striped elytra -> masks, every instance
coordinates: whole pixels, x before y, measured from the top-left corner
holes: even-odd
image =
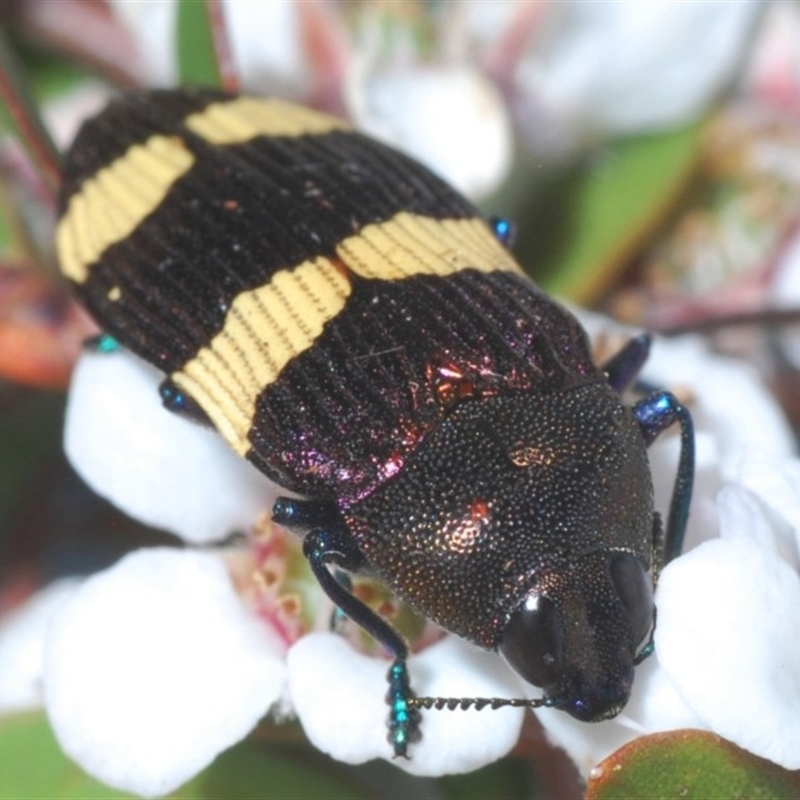
[[[231,96],[212,90],[143,91],[120,98],[82,128],[67,156],[56,244],[62,268],[100,324],[120,342],[160,368],[199,405],[231,446],[285,488],[347,504],[370,493],[397,469],[440,422],[454,392],[503,390],[597,379],[579,328],[532,285],[474,207],[428,170],[402,154],[352,130],[341,120],[281,101]]]

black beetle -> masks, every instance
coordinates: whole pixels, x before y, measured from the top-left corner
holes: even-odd
[[[342,121],[280,101],[185,89],[134,93],[115,101],[84,126],[66,157],[57,242],[62,269],[99,322],[115,339],[168,373],[161,392],[168,409],[213,423],[233,448],[280,485],[308,499],[281,498],[272,510],[275,521],[305,534],[304,551],[322,588],[339,607],[383,644],[396,659],[389,673],[390,740],[398,756],[419,736],[420,707],[518,704],[554,706],[588,722],[617,714],[629,697],[635,663],[647,654],[653,621],[652,587],[661,565],[680,550],[691,491],[693,463],[690,415],[671,394],[655,391],[628,409],[619,398],[645,361],[650,339],[638,336],[601,369],[593,364],[581,325],[526,278],[507,250],[509,224],[484,221],[469,202],[415,161],[348,128]],[[415,698],[407,680],[407,644],[389,623],[360,602],[329,569],[374,574],[423,615],[484,648],[498,650],[523,678],[545,691],[537,701]],[[655,511],[645,447],[675,420],[682,426],[682,455],[666,533]]]

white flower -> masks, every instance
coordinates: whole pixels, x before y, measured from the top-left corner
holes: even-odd
[[[223,561],[214,554],[163,548],[134,551],[110,569],[87,579],[57,614],[45,642],[44,676],[45,704],[53,729],[64,751],[90,773],[107,784],[153,797],[169,793],[209,764],[217,754],[245,736],[282,696],[285,678],[284,648],[276,633],[260,623],[236,594]]]
[[[41,621],[29,627],[22,650],[13,636],[6,649],[28,665],[25,680],[15,681],[30,706],[43,693],[45,707],[63,750],[91,774],[112,786],[150,797],[170,792],[206,766],[217,754],[244,737],[263,716],[297,715],[315,746],[346,762],[359,763],[377,757],[395,761],[386,736],[386,675],[390,661],[361,654],[340,637],[322,632],[301,636],[309,625],[281,614],[281,608],[271,605],[258,581],[277,583],[293,571],[281,549],[269,560],[274,541],[255,536],[214,550],[151,548],[129,554],[111,568],[83,581],[44,616],[33,609],[27,615]],[[73,377],[64,436],[73,465],[102,494],[129,513],[172,532],[192,544],[207,544],[248,528],[271,507],[278,489],[230,452],[219,437],[164,410],[158,398],[159,373],[129,353],[84,353]],[[433,712],[424,716],[422,742],[414,746],[411,760],[394,763],[416,774],[434,775],[472,770],[505,755],[517,741],[524,711],[510,709],[496,713]],[[520,681],[497,659],[455,639],[444,639],[411,659],[411,671],[417,693],[475,696],[520,696]],[[305,609],[325,628],[332,609],[310,577],[293,605],[319,605],[323,613]],[[0,628],[0,654],[5,642]]]
[[[344,88],[349,113],[358,128],[401,149],[435,171],[461,192],[473,198],[489,196],[511,167],[512,145],[511,123],[498,89],[473,66],[426,66],[403,64],[398,66],[380,67],[366,63],[358,70],[351,73]]]
[[[40,707],[42,702],[43,647],[46,632],[53,616],[75,589],[77,581],[70,579],[64,579],[51,584],[0,620],[0,710],[0,714],[8,714]]]
[[[322,633],[304,637],[289,652],[289,681],[293,703],[307,735],[313,744],[336,759],[349,763],[361,763],[374,758],[393,759],[386,737],[386,706],[382,699],[386,692],[387,662],[358,654],[340,637]],[[424,713],[422,725],[423,740],[411,747],[409,760],[397,759],[396,765],[415,775],[432,776],[473,771],[507,754],[518,740],[525,710],[508,708],[494,712],[433,711]],[[420,696],[495,697],[520,696],[521,683],[496,656],[481,651],[453,637],[448,637],[427,648],[409,661],[413,688]],[[321,681],[321,672],[333,678]]]
[[[389,662],[357,652],[347,641],[327,632],[307,633],[308,625],[288,628],[269,605],[253,599],[252,571],[259,571],[258,538],[215,551],[159,549],[136,552],[77,588],[45,632],[44,693],[46,707],[63,748],[86,769],[111,785],[150,796],[172,790],[245,734],[269,711],[297,715],[314,745],[341,760],[356,764],[376,757],[393,760],[386,736],[385,676]],[[588,726],[549,708],[537,712],[553,741],[566,748],[585,773],[610,752],[641,733],[689,726],[709,729],[785,766],[795,765],[795,694],[791,682],[800,665],[790,649],[799,625],[796,527],[800,524],[800,463],[791,456],[791,438],[786,424],[747,366],[710,355],[700,341],[657,342],[644,376],[657,384],[687,389],[697,428],[698,476],[687,542],[689,552],[664,569],[658,591],[657,653],[638,668],[631,702],[617,719]],[[115,504],[201,544],[245,528],[269,508],[277,489],[232,456],[217,437],[162,410],[157,399],[158,373],[127,354],[85,354],[75,376],[67,422],[68,447],[78,469]],[[494,712],[424,712],[423,739],[398,766],[416,774],[433,775],[474,769],[507,753],[518,738],[523,712],[508,709]],[[527,689],[499,658],[448,637],[410,658],[410,670],[417,694],[438,696],[519,696]],[[677,455],[677,437],[666,435],[650,449],[659,509],[667,508]],[[608,321],[586,315],[582,321],[591,331],[618,334]],[[330,607],[315,615],[316,627],[326,628]]]
[[[687,727],[711,730],[750,751],[793,770],[800,766],[800,657],[795,646],[800,630],[800,583],[798,549],[800,530],[800,461],[792,455],[792,436],[776,407],[748,365],[710,355],[697,340],[688,339],[680,342],[658,340],[644,377],[658,384],[688,388],[697,432],[698,473],[685,553],[663,569],[656,595],[658,614],[654,655],[638,668],[631,701],[616,719],[587,726],[548,708],[537,712],[552,741],[567,750],[584,775],[624,743],[642,734]],[[659,506],[665,509],[663,478],[674,472],[665,466],[675,455],[675,442],[666,438],[652,447],[653,472],[660,486]],[[593,317],[581,317],[590,327],[609,326]]]
[[[562,119],[563,130],[584,136],[616,135],[680,125],[698,116],[729,83],[752,34],[762,3],[758,0],[745,0],[736,3],[674,2],[666,0],[644,3],[555,3],[544,16],[514,76],[514,85],[528,103],[537,104],[544,115]]]
[[[72,465],[97,492],[134,518],[198,544],[218,540],[235,531],[248,531],[259,515],[270,509],[278,495],[278,489],[245,460],[237,457],[217,434],[164,411],[157,388],[162,377],[159,372],[129,353],[84,353],[76,366],[71,385],[65,431],[65,448]]]

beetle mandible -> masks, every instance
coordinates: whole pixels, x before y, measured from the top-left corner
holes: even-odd
[[[593,363],[581,325],[526,278],[508,250],[508,224],[484,220],[468,201],[418,163],[329,116],[287,103],[200,89],[144,91],[125,95],[83,125],[65,160],[56,247],[63,271],[103,328],[119,342],[163,370],[162,398],[170,410],[212,423],[231,446],[282,487],[306,499],[281,498],[272,509],[275,521],[304,534],[304,552],[322,589],[345,613],[382,643],[395,659],[389,672],[389,740],[399,756],[419,737],[420,707],[514,704],[555,706],[584,721],[616,715],[629,698],[635,664],[649,652],[654,622],[653,586],[662,565],[680,550],[691,492],[694,450],[690,414],[669,392],[654,391],[628,409],[619,394],[633,383],[650,347],[647,335],[635,338],[600,369]],[[360,602],[330,569],[374,574],[420,613],[483,648],[499,651],[525,680],[543,689],[543,699],[528,701],[415,697],[408,681],[407,644],[391,624]],[[645,447],[675,421],[682,427],[681,457],[666,531],[655,511]]]

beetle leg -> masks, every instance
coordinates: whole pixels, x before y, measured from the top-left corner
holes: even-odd
[[[165,378],[159,386],[159,393],[164,407],[174,414],[204,427],[213,427],[213,424],[201,406],[189,395],[181,389],[171,379]]]
[[[83,344],[84,348],[89,351],[104,354],[120,351],[121,347],[117,341],[109,334],[103,333],[89,338]]]
[[[345,631],[345,624],[348,618],[346,614],[337,606],[335,605],[330,617],[329,630],[335,633],[339,633],[343,635]],[[352,593],[353,589],[353,585],[350,574],[340,569],[335,569],[334,574],[336,579],[348,592]]]
[[[387,676],[389,687],[387,701],[390,707],[388,740],[394,749],[395,756],[407,757],[407,746],[421,738],[419,727],[421,719],[420,711],[408,703],[414,696],[410,686],[407,666],[408,646],[403,638],[390,623],[353,595],[349,581],[342,581],[340,575],[331,572],[330,565],[352,572],[357,572],[365,566],[365,559],[353,540],[334,504],[325,502],[282,497],[277,500],[273,508],[273,521],[295,530],[309,530],[303,541],[303,551],[321,588],[337,608],[384,646],[395,658]]]
[[[662,564],[666,564],[681,553],[692,493],[694,474],[694,436],[691,416],[687,408],[680,403],[674,395],[666,391],[656,391],[635,404],[631,410],[639,423],[645,441],[648,446],[668,427],[677,422],[681,430],[681,445],[677,472],[671,500],[664,543]]]
[[[408,745],[419,740],[420,712],[408,706],[413,694],[410,687],[407,667],[408,647],[401,635],[384,619],[352,594],[332,573],[329,568],[331,564],[350,570],[356,570],[364,564],[363,556],[355,545],[343,523],[330,528],[315,528],[308,533],[303,542],[303,549],[313,572],[322,589],[338,608],[385,647],[395,659],[388,673],[389,689],[387,700],[390,707],[388,740],[394,749],[395,756],[407,757]]]
[[[338,510],[335,504],[331,502],[284,497],[279,497],[272,508],[272,518],[274,522],[291,530],[304,533],[316,527],[329,527],[333,525],[342,525]]]
[[[607,377],[610,385],[620,394],[630,387],[647,359],[652,341],[651,335],[647,333],[642,333],[627,342],[624,347],[601,366]]]

